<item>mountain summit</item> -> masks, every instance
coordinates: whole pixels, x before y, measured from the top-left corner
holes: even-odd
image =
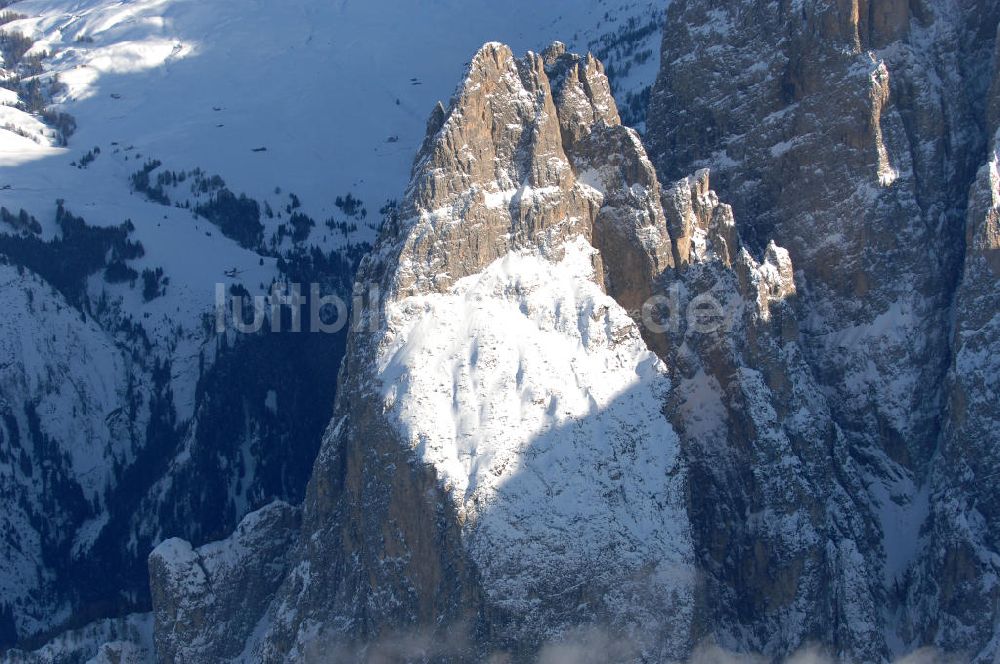
[[[213,629],[228,616],[193,621],[206,607],[190,597],[188,578],[204,569],[208,586],[241,592],[228,570],[256,567],[259,553],[232,542],[226,546],[252,559],[234,566],[214,566],[222,557],[168,540],[151,555],[159,651],[175,658],[233,658],[246,648],[275,661],[326,643],[360,651],[400,633],[424,634],[464,654],[535,653],[551,639],[581,625],[600,625],[632,635],[637,651],[678,658],[688,650],[694,606],[694,558],[685,506],[686,476],[677,438],[661,409],[671,383],[661,360],[649,350],[627,308],[638,306],[673,260],[657,179],[636,132],[621,125],[603,68],[597,60],[568,54],[561,44],[517,60],[506,46],[490,42],[478,52],[448,109],[434,109],[405,199],[360,269],[356,292],[382,294],[359,312],[350,336],[334,417],[310,480],[297,547],[280,563],[292,571],[270,601],[253,607],[266,631],[244,622],[247,647],[237,637],[225,650],[193,626]]]

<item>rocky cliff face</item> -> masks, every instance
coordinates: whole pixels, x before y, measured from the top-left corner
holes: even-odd
[[[882,659],[928,643],[986,661],[995,653],[996,612],[972,608],[995,605],[995,544],[987,534],[997,495],[989,482],[997,433],[994,414],[981,404],[996,399],[988,348],[996,348],[995,315],[995,183],[984,160],[995,114],[995,37],[999,8],[992,2],[717,3],[694,0],[672,3],[664,33],[661,72],[651,98],[648,125],[652,157],[662,177],[678,177],[698,167],[711,167],[718,194],[734,207],[737,229],[756,253],[772,242],[787,248],[796,283],[781,344],[763,355],[743,353],[741,360],[754,369],[780,368],[767,399],[804,463],[794,480],[811,484],[820,512],[803,500],[792,510],[818,538],[792,536],[800,551],[789,555],[780,538],[760,533],[758,523],[773,524],[772,510],[789,514],[789,504],[759,491],[758,483],[723,455],[713,467],[721,489],[712,495],[713,515],[696,546],[720,588],[709,604],[734,606],[764,590],[769,603],[718,612],[710,622],[732,644],[776,653],[803,639],[815,639],[848,659]],[[766,446],[759,429],[728,434],[730,443]],[[801,371],[775,363],[776,355],[793,355]],[[730,548],[746,532],[752,533],[734,557]],[[798,392],[808,408],[787,410]],[[796,419],[807,419],[811,429],[795,434]],[[718,365],[710,373],[720,379],[733,369]],[[729,400],[727,417],[745,412]],[[788,612],[805,596],[805,611]],[[774,579],[791,593],[775,592]],[[747,565],[767,575],[746,574]]]
[[[843,661],[888,661],[926,645],[983,662],[997,654],[997,397],[998,175],[986,138],[996,121],[990,81],[998,8],[990,3],[718,3],[690,0],[671,4],[647,128],[652,162],[635,132],[621,126],[600,63],[565,53],[560,45],[519,60],[499,43],[482,47],[448,108],[435,108],[405,198],[359,273],[356,315],[331,422],[300,515],[284,505],[250,518],[232,539],[197,550],[173,539],[151,555],[158,651],[165,659],[186,661],[387,658],[532,661],[573,640],[603,633],[598,657],[619,662],[686,659],[704,641],[777,659],[815,642]],[[248,594],[233,574],[236,569],[268,569],[265,587]],[[223,639],[211,635],[236,605],[241,616]]]
[[[681,436],[694,487],[689,505],[703,582],[699,599],[698,637],[711,639],[733,650],[783,655],[811,642],[827,644],[849,660],[879,661],[890,657],[880,626],[880,612],[886,601],[876,561],[880,545],[869,510],[877,509],[867,499],[863,471],[845,448],[847,443],[834,422],[831,406],[807,360],[799,318],[803,307],[790,252],[770,241],[759,261],[745,247],[714,239],[711,224],[707,233],[695,231],[693,246],[703,245],[676,279],[681,304],[690,311],[683,294],[710,295],[721,304],[726,324],[708,335],[690,322],[673,330],[672,353],[667,361],[674,371],[674,387],[668,399],[668,414]],[[729,206],[719,205],[715,193],[707,190],[707,172],[675,184],[673,200],[678,217],[719,219],[725,228],[734,224]],[[739,242],[734,228],[727,232]]]
[[[989,61],[993,35],[978,29],[992,8],[896,3],[802,3],[788,7],[764,3],[683,2],[672,5],[665,33],[662,71],[651,101],[649,140],[661,177],[680,177],[699,166],[711,166],[720,195],[733,205],[742,233],[758,252],[772,239],[789,249],[800,276],[799,294],[810,315],[803,319],[806,351],[821,381],[836,392],[837,421],[856,446],[869,445],[868,434],[876,429],[889,461],[909,468],[925,466],[936,446],[943,397],[940,384],[948,365],[948,305],[961,268],[964,210],[969,184],[984,155],[982,61]]]
[[[945,387],[948,400],[938,456],[932,468],[930,514],[925,528],[927,540],[926,553],[914,575],[918,580],[908,592],[913,634],[918,638],[933,639],[947,649],[975,654],[975,661],[992,661],[1000,647],[997,606],[998,592],[998,506],[1000,502],[997,444],[1000,434],[996,403],[998,369],[997,352],[1000,347],[1000,262],[998,227],[998,188],[996,142],[994,138],[987,163],[981,167],[970,190],[966,224],[964,269],[953,303],[954,321],[951,362]]]

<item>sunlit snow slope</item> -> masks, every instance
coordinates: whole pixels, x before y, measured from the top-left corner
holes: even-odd
[[[565,257],[556,264],[531,253],[510,252],[479,274],[461,279],[449,292],[411,296],[389,305],[386,338],[380,342],[380,377],[386,411],[392,413],[401,434],[424,462],[433,466],[467,528],[470,548],[492,600],[526,622],[555,621],[536,600],[578,576],[592,587],[613,587],[604,600],[616,616],[633,616],[646,601],[660,611],[645,617],[653,631],[669,613],[678,623],[690,619],[692,550],[682,488],[678,438],[661,413],[670,385],[665,366],[644,344],[636,324],[619,304],[596,285],[592,260],[597,251],[579,236],[564,246]],[[630,570],[635,584],[621,582],[622,570]]]
[[[173,168],[201,168],[224,176],[232,189],[278,203],[277,185],[300,196],[305,210],[317,218],[335,213],[334,196],[350,192],[364,200],[372,214],[389,198],[398,198],[408,178],[411,161],[424,134],[427,111],[439,99],[447,100],[469,57],[484,41],[503,40],[516,50],[539,49],[558,38],[576,50],[599,49],[632,18],[638,26],[659,18],[656,1],[612,0],[583,4],[573,1],[504,3],[445,1],[432,3],[291,1],[287,2],[242,1],[140,0],[135,2],[30,0],[13,5],[11,9],[30,17],[7,25],[39,39],[34,49],[52,52],[49,64],[69,87],[59,107],[76,116],[79,127],[67,150],[52,150],[7,132],[0,132],[0,162],[3,182],[15,185],[4,198],[19,206],[71,192],[95,204],[108,200],[107,192],[91,190],[90,177],[74,183],[61,178],[63,165],[93,146],[126,145]],[[655,53],[622,77],[623,92],[651,84],[659,61]],[[651,48],[659,35],[654,29],[645,38]],[[614,50],[605,59],[615,66]]]

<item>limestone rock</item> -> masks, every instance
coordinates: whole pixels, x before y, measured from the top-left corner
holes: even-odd
[[[660,74],[651,96],[648,123],[649,150],[662,178],[676,178],[708,166],[720,198],[732,204],[736,229],[750,251],[734,264],[745,296],[755,293],[762,318],[736,334],[747,340],[729,354],[703,345],[680,365],[706,371],[705,384],[725,387],[742,366],[761,373],[768,390],[757,395],[803,465],[786,486],[805,485],[810,495],[798,509],[760,488],[768,458],[714,457],[705,467],[717,478],[707,510],[697,547],[719,580],[705,604],[715,607],[759,596],[773,602],[709,616],[707,630],[736,647],[778,655],[802,640],[822,641],[847,660],[884,661],[923,646],[994,657],[996,612],[971,608],[995,605],[996,545],[987,534],[996,529],[986,517],[998,498],[986,476],[995,468],[996,417],[984,404],[997,398],[989,350],[996,342],[995,175],[985,149],[996,122],[995,41],[1000,8],[995,2],[948,3],[869,1],[779,3],[687,0],[671,3],[664,32]],[[730,555],[741,534],[758,526],[745,518],[748,503],[762,515],[795,514],[806,527],[793,554],[784,538],[756,534]],[[726,391],[719,417],[732,428],[718,440],[755,450],[774,434],[755,426],[731,427],[752,411]],[[682,186],[668,219],[684,263],[688,236],[698,238],[693,192]],[[797,597],[808,597],[806,620],[778,616]],[[748,560],[767,561],[766,575],[747,574]],[[772,250],[772,242],[787,250],[787,258]],[[810,621],[827,611],[824,624]]]

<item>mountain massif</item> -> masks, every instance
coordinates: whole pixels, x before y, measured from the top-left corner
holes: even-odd
[[[158,361],[144,367],[135,337],[106,340],[108,313],[84,306],[79,282],[39,273],[22,244],[0,271],[5,303],[17,316],[1,325],[0,343],[19,361],[0,366],[2,405],[31,392],[30,408],[4,419],[4,442],[29,438],[61,473],[37,471],[5,442],[15,496],[57,496],[55,503],[19,499],[23,537],[51,538],[58,557],[113,565],[119,557],[71,555],[88,547],[83,534],[143,533],[151,610],[114,621],[97,609],[40,649],[8,652],[10,661],[282,662],[286,661],[589,662],[781,661],[800,656],[842,662],[942,661],[993,662],[1000,656],[1000,157],[999,4],[993,0],[671,1],[664,15],[658,74],[650,89],[642,135],[622,122],[610,72],[593,56],[574,55],[561,42],[520,57],[498,41],[479,48],[449,104],[433,107],[402,198],[385,207],[374,244],[306,265],[291,244],[274,243],[256,267],[325,278],[329,290],[352,295],[352,321],[342,337],[301,342],[293,335],[265,335],[251,358],[295,350],[299,364],[264,364],[272,374],[237,391],[261,410],[226,400],[245,368],[223,340],[176,333],[172,343],[203,347],[192,416],[166,407],[183,383]],[[122,482],[83,448],[50,446],[52,421],[93,432],[84,438],[130,469],[132,456],[167,446],[176,456]],[[82,605],[58,592],[61,579],[94,578],[92,569],[52,564],[53,576],[18,592],[52,591],[27,619],[8,608],[0,619],[43,633],[43,616]],[[61,232],[97,243],[111,259],[136,260],[127,225],[97,236],[59,204]],[[11,569],[31,570],[31,546],[8,534]],[[112,417],[96,407],[132,390],[135,406]],[[62,529],[106,512],[110,519],[61,542]],[[328,384],[305,372],[313,353],[327,353]],[[129,388],[130,361],[149,373],[151,388]],[[191,518],[197,526],[175,538],[156,525]],[[217,495],[233,505],[213,520],[199,516]],[[141,445],[105,426],[146,430]],[[220,413],[248,434],[226,436]],[[54,310],[45,293],[52,281],[62,286]],[[66,328],[65,341],[48,343],[46,331]],[[90,375],[63,354],[86,356]],[[297,403],[309,422],[294,429]],[[105,510],[119,494],[136,500]],[[228,472],[252,458],[254,471]],[[316,400],[332,398],[332,417]]]

